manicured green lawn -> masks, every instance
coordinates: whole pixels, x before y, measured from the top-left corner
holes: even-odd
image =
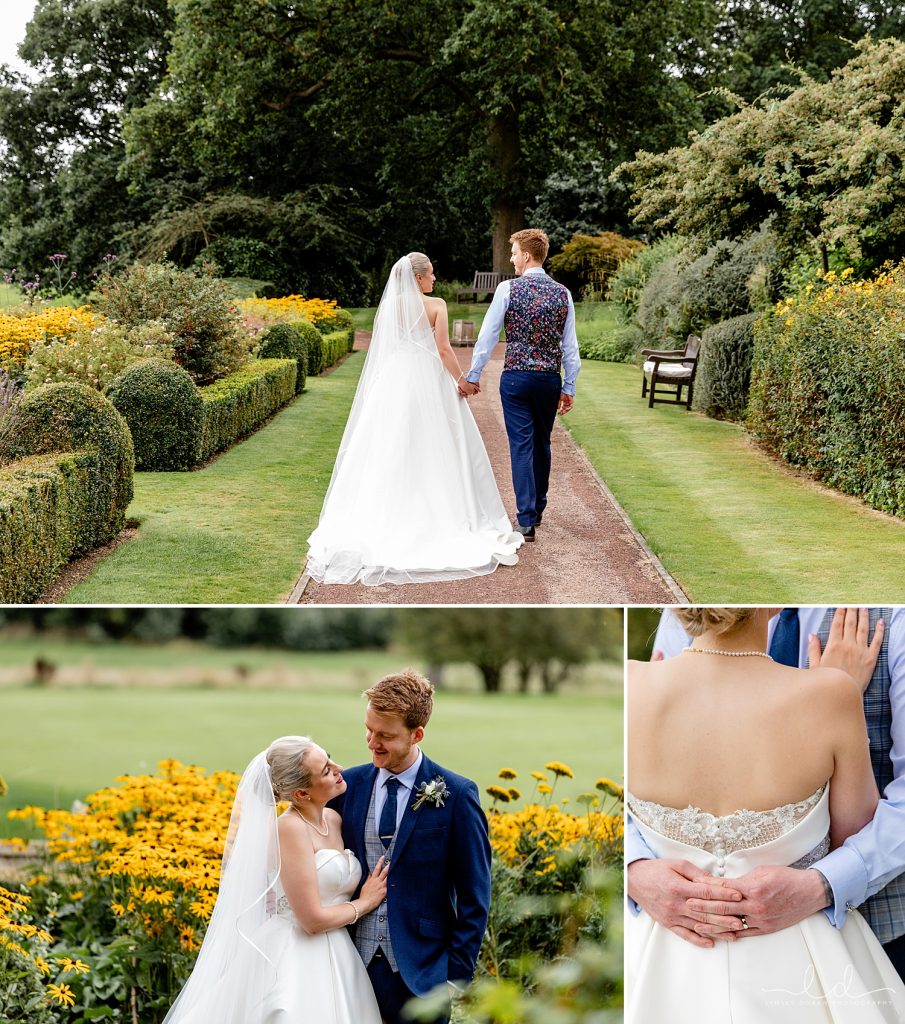
[[[754,447],[741,427],[662,405],[649,409],[641,396],[640,370],[635,366],[584,361],[575,408],[564,421],[637,527],[693,601],[783,604],[872,603],[902,599],[902,566],[905,562],[905,522],[896,521],[790,473]]]
[[[300,572],[307,552],[306,539],[316,525],[364,355],[356,351],[329,375],[309,378],[305,392],[274,417],[270,423],[199,471],[188,473],[136,473],[135,498],[127,513],[142,524],[136,539],[120,547],[64,599],[69,603],[275,603],[288,596]]]
[[[212,769],[242,770],[251,757],[277,736],[289,733],[310,734],[344,766],[368,760],[362,721],[364,701],[357,693],[323,684],[320,688],[297,691],[238,688],[230,690],[130,688],[108,690],[15,688],[3,690],[3,715],[0,721],[1,773],[9,785],[9,794],[0,801],[0,835],[23,834],[22,823],[6,821],[5,810],[22,805],[64,806],[113,781],[117,775],[153,771],[159,760],[171,757]],[[445,692],[438,696],[423,748],[433,759],[475,779],[481,790],[496,781],[500,768],[509,767],[520,773],[514,784],[528,798],[535,783],[528,774],[551,760],[562,760],[574,770],[575,778],[557,786],[556,793],[573,798],[591,789],[601,774],[619,780],[622,774],[622,693],[610,697],[570,695],[549,696],[485,695]]]

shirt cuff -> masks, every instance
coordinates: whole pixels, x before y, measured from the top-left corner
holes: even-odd
[[[575,382],[573,381],[571,382],[563,381],[561,388],[561,392],[568,395],[574,397],[575,393]]]
[[[465,379],[470,382],[474,384],[478,384],[480,380],[480,371],[469,370],[465,375]]]
[[[866,865],[857,852],[850,848],[842,846],[811,866],[817,870],[825,877],[833,892],[834,903],[824,911],[833,925],[839,929],[843,926],[850,911],[861,905],[867,897],[867,890],[869,875]]]

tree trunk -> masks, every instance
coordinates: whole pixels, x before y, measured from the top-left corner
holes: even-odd
[[[522,178],[519,167],[520,151],[519,119],[517,110],[512,109],[497,115],[491,123],[489,138],[491,173],[498,186],[492,201],[492,269],[495,273],[512,274],[510,235],[525,227],[524,212]]]
[[[484,664],[478,666],[483,678],[486,693],[496,693],[500,691],[501,683],[502,670],[501,666]]]

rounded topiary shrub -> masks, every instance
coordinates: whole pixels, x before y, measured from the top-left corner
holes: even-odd
[[[56,383],[43,386],[27,394],[16,410],[15,428],[0,441],[0,464],[35,455],[70,452],[86,454],[85,470],[90,476],[74,536],[71,554],[78,554],[111,540],[123,527],[126,509],[133,497],[134,456],[132,439],[126,422],[110,402],[92,388],[80,383]]]
[[[108,397],[128,423],[134,441],[136,469],[162,471],[189,469],[198,462],[202,427],[202,400],[189,373],[172,362],[155,358],[134,363],[116,377],[107,390]]]
[[[744,417],[749,393],[754,342],[754,326],[759,314],[751,313],[727,320],[707,328],[703,333],[695,384],[694,408],[712,417],[739,420]]]
[[[312,375],[320,374],[324,368],[324,350],[321,332],[307,320],[292,321],[293,326],[299,331],[305,343],[307,354],[307,374]]]
[[[272,326],[263,334],[258,358],[292,358],[296,360],[298,368],[296,383],[296,394],[301,393],[304,388],[308,364],[307,347],[304,334],[297,323],[280,323]]]

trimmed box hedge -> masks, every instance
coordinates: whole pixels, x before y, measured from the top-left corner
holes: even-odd
[[[759,314],[750,313],[727,320],[706,329],[702,336],[702,343],[696,375],[693,408],[713,418],[740,420],[744,418],[749,392],[754,342],[754,326]]]
[[[325,369],[336,364],[350,351],[348,330],[340,330],[322,336],[323,354],[323,364]]]
[[[259,359],[294,358],[297,364],[296,394],[300,393],[304,390],[308,366],[308,350],[305,338],[305,332],[298,323],[277,323],[267,329],[263,335],[258,355]]]
[[[129,423],[140,458],[140,469],[147,471],[169,471],[190,469],[256,429],[266,419],[296,395],[297,359],[260,359],[248,363],[237,371],[206,387],[198,390],[180,367],[166,361],[150,360],[136,364],[124,371],[111,383],[108,393]]]
[[[133,494],[134,455],[131,437],[126,423],[109,401],[86,385],[62,383],[43,386],[26,396],[17,410],[13,429],[0,446],[0,603],[21,603],[36,600],[70,559],[111,541],[123,528],[126,510]]]
[[[295,359],[261,359],[247,364],[235,373],[201,390],[203,407],[200,446],[200,462],[255,430],[262,422],[293,398],[296,392],[297,364]]]

